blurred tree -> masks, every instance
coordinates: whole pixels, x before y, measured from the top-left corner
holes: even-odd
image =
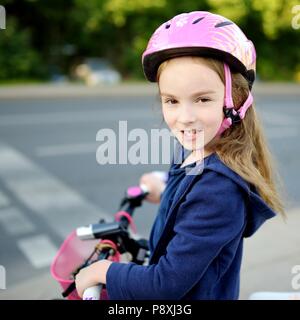
[[[292,27],[293,16],[292,9],[296,4],[298,0],[189,0],[182,1],[167,0],[3,0],[7,13],[7,21],[13,18],[18,22],[15,27],[15,33],[26,29],[32,41],[28,40],[27,45],[48,67],[48,73],[52,70],[64,73],[68,72],[72,66],[85,57],[98,56],[106,57],[117,67],[126,78],[142,78],[141,55],[147,44],[148,39],[156,28],[162,23],[178,13],[199,10],[206,10],[221,14],[236,22],[254,43],[257,49],[258,63],[257,69],[259,77],[263,80],[291,80],[300,78],[300,30]],[[7,30],[0,30],[0,37],[4,38]]]
[[[31,34],[29,29],[20,30],[18,29],[16,20],[11,18],[7,22],[5,32],[1,32],[0,43],[0,79],[1,81],[9,79],[12,80],[34,78],[39,79],[47,77],[47,70],[45,69],[39,56],[32,46],[31,41]]]
[[[257,71],[260,78],[264,80],[290,80],[288,81],[298,80],[300,68],[300,30],[296,30],[292,28],[292,21],[293,17],[292,8],[297,5],[298,0],[246,0],[242,1],[238,0],[207,0],[214,12],[225,16],[237,23],[254,43],[256,47],[258,60],[257,61]]]
[[[174,15],[182,12],[186,12],[194,10],[207,10],[208,8],[205,0],[187,0],[183,2],[179,1],[157,0],[92,0],[88,1],[82,0],[75,0],[76,4],[72,13],[73,17],[72,21],[77,21],[77,25],[81,27],[81,43],[88,41],[92,49],[91,54],[99,54],[110,58],[112,61],[125,77],[143,77],[141,65],[141,55],[147,44],[147,42],[153,31],[162,23]],[[79,45],[82,49],[84,46]]]

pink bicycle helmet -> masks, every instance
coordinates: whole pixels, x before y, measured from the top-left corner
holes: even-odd
[[[217,135],[219,135],[233,124],[238,122],[243,119],[248,108],[252,105],[253,99],[251,92],[249,91],[249,96],[239,110],[235,111],[231,91],[231,76],[230,69],[234,72],[239,72],[247,79],[250,90],[255,79],[256,57],[256,52],[253,44],[235,23],[222,16],[203,11],[195,11],[188,13],[183,13],[176,16],[161,25],[154,33],[150,39],[147,47],[142,56],[142,61],[144,73],[147,79],[152,82],[157,82],[157,71],[160,64],[164,61],[173,58],[183,56],[205,56],[214,58],[224,62],[225,78],[225,98],[223,111],[225,116]]]

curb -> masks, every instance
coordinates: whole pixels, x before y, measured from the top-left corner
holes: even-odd
[[[97,97],[101,96],[105,97],[126,96],[153,96],[157,95],[157,83],[142,83],[128,84],[121,84],[112,86],[106,85],[101,85],[93,87],[88,87],[81,84],[49,84],[27,85],[0,86],[0,99],[13,99],[36,98],[63,98],[86,97]],[[259,82],[254,85],[253,90],[254,94],[261,95],[300,95],[300,84],[292,83],[267,83]]]

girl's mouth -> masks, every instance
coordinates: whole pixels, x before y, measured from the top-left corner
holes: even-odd
[[[187,141],[192,141],[196,139],[198,134],[204,130],[191,129],[187,129],[189,130],[180,130],[180,132],[184,141],[189,142]]]

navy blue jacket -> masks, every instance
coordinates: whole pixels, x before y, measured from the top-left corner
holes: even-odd
[[[133,299],[142,300],[163,300],[238,299],[239,289],[240,270],[243,247],[243,238],[251,236],[266,220],[275,216],[275,212],[264,202],[253,187],[223,163],[216,154],[212,154],[198,175],[186,175],[180,184],[172,202],[165,226],[157,245],[152,253],[148,266],[142,266],[131,263],[112,263],[107,272],[106,284],[108,295],[111,300],[129,300]]]

